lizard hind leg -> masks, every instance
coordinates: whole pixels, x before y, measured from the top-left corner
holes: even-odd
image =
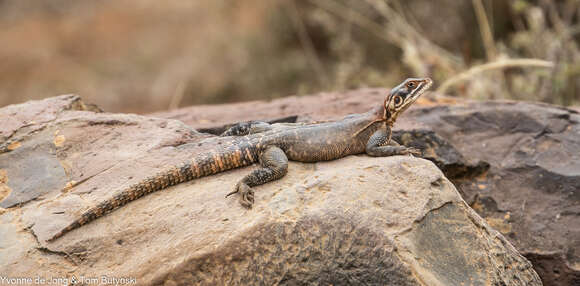
[[[272,129],[271,125],[269,123],[258,121],[251,121],[247,122],[240,122],[233,125],[219,136],[241,136],[258,133],[266,131]]]
[[[252,187],[264,184],[265,183],[282,178],[287,172],[288,164],[288,160],[283,150],[275,146],[269,146],[260,155],[260,163],[261,167],[253,171],[237,183],[233,191],[226,195],[226,197],[238,193],[240,194],[240,203],[247,208],[251,208],[254,202],[254,192]]]

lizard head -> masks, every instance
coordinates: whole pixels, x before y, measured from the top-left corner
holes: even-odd
[[[370,126],[378,122],[385,122],[387,125],[392,126],[396,120],[398,116],[414,103],[426,90],[430,88],[433,82],[430,78],[408,78],[398,86],[394,87],[386,98],[382,107],[381,110],[376,110],[375,113],[378,117],[356,132],[351,136],[355,137]]]
[[[407,79],[399,85],[393,88],[389,94],[385,99],[384,104],[384,109],[383,118],[388,124],[392,124],[396,121],[397,117],[413,104],[426,90],[430,88],[433,82],[430,78],[410,78]]]

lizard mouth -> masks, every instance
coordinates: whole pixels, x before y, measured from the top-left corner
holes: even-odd
[[[423,94],[432,86],[433,82],[430,78],[425,78],[421,80],[420,85],[421,86],[417,87],[408,99],[404,106],[399,110],[397,111],[399,114],[405,111]]]
[[[412,97],[412,98],[413,103],[417,98],[423,94],[432,86],[433,82],[430,78],[425,78],[423,81],[422,85],[415,93]]]

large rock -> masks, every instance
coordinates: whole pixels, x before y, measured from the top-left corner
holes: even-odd
[[[11,189],[2,202],[9,208],[0,212],[0,273],[6,277],[82,277],[137,278],[137,284],[189,285],[193,283],[216,284],[336,284],[443,285],[542,285],[529,263],[499,233],[488,226],[463,200],[437,167],[429,161],[403,156],[372,158],[363,155],[313,164],[291,163],[288,175],[282,179],[256,188],[256,205],[251,211],[241,207],[235,198],[224,199],[236,181],[249,172],[249,168],[238,169],[186,183],[146,196],[51,243],[44,241],[87,207],[111,196],[114,192],[181,160],[210,148],[205,142],[218,143],[221,139],[202,134],[174,120],[155,119],[132,115],[120,115],[63,109],[53,120],[40,123],[43,127],[21,136],[7,135],[8,139],[21,144],[0,154],[0,164],[4,174],[0,184]],[[50,168],[26,158],[28,154],[52,162]],[[61,174],[47,186],[40,184],[54,173]]]
[[[436,133],[432,138],[440,138],[457,148],[459,155],[451,148],[439,148],[435,157],[427,153],[427,158],[432,159],[455,184],[471,206],[491,224],[503,233],[534,265],[546,285],[580,285],[580,117],[578,109],[569,109],[544,104],[504,101],[479,103],[444,97],[430,97],[427,93],[399,119],[395,127],[400,142],[424,148],[424,143],[442,141],[420,138],[424,134]],[[189,107],[170,112],[156,114],[156,116],[179,119],[193,127],[210,131],[235,121],[260,119],[269,120],[281,118],[300,121],[336,119],[348,113],[361,113],[382,102],[386,89],[362,89],[341,93],[324,93],[311,96],[285,98],[268,102],[239,103],[222,105]],[[490,165],[486,173],[485,163]]]
[[[574,110],[542,104],[518,102],[484,102],[415,110],[409,114],[416,121],[422,123],[450,142],[466,157],[472,160],[482,160],[490,164],[490,170],[484,175],[459,183],[458,187],[471,206],[492,225],[504,234],[527,257],[532,261],[546,285],[580,285],[580,114]]]
[[[0,207],[7,208],[37,199],[56,190],[66,191],[73,187],[90,179],[95,182],[102,173],[126,174],[134,170],[129,170],[138,160],[145,161],[140,164],[141,168],[147,168],[150,156],[162,156],[175,146],[197,139],[208,137],[175,120],[148,118],[132,115],[99,113],[81,108],[85,106],[76,95],[67,95],[41,101],[33,101],[26,104],[9,106],[0,110],[1,122],[0,135],[3,140],[0,145],[7,147],[0,150],[0,171],[0,182],[5,181],[4,188],[9,190],[0,194]],[[105,180],[100,184],[95,184],[82,192],[92,193],[94,187],[97,192],[108,192],[104,189],[110,181]],[[38,120],[28,114],[27,105],[34,114],[39,114]],[[135,174],[135,180],[144,175]],[[142,169],[143,173],[152,169]]]

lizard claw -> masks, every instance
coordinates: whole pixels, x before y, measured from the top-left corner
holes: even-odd
[[[239,192],[238,187],[238,186],[237,184],[234,190],[234,191],[231,192],[225,195],[225,198],[227,198],[231,195],[235,194]]]

